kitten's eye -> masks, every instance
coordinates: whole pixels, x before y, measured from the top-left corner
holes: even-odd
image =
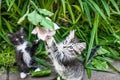
[[[17,41],[18,41],[18,38],[14,39]]]
[[[24,36],[21,36],[21,38],[24,38]]]
[[[73,49],[73,46],[69,46],[70,49]]]
[[[65,43],[69,42],[67,41],[66,39]]]

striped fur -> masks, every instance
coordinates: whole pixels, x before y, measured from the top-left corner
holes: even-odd
[[[57,44],[53,37],[49,38],[46,42],[46,49],[48,54],[52,61],[55,68],[57,72],[63,79],[68,80],[82,80],[82,79],[84,72],[84,68],[82,63],[76,59],[77,55],[81,54],[82,51],[86,48],[86,44],[84,43],[78,43],[73,41],[74,39],[74,32],[70,33],[68,37],[66,38],[66,42],[65,40],[62,42],[58,44],[58,42]]]

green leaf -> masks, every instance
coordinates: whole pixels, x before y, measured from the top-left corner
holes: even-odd
[[[66,12],[66,9],[65,0],[61,0],[62,3],[64,16],[65,16]]]
[[[107,62],[98,60],[93,58],[92,61],[92,65],[96,68],[100,70],[107,70],[108,68]]]
[[[42,16],[38,14],[36,10],[34,10],[34,11],[28,14],[28,19],[32,24],[36,25],[40,22],[41,22],[43,18],[42,17]]]
[[[52,16],[53,14],[53,13],[45,9],[39,9],[39,13],[44,15],[47,16]]]
[[[93,0],[89,0],[89,1],[94,7],[103,18],[104,19],[107,21],[106,17],[103,12],[103,10],[102,12],[100,8]]]
[[[109,58],[105,57],[96,56],[95,58],[102,61],[109,62],[113,62],[113,60]]]
[[[48,64],[43,60],[39,58],[36,58],[36,60],[38,63],[39,64],[40,64],[46,67],[50,67],[50,65]]]
[[[99,15],[96,13],[94,20],[93,28],[91,32],[91,36],[89,45],[88,50],[87,56],[86,59],[86,64],[88,60],[93,46],[94,42],[95,34],[97,34],[97,32],[96,32],[98,28],[99,20]]]
[[[77,5],[72,5],[74,8],[80,12],[81,12],[81,10],[79,6]]]
[[[15,2],[15,0],[12,0],[10,3],[9,7],[7,11],[9,11]]]
[[[43,17],[42,16],[42,21],[40,22],[40,26],[41,25],[46,28],[52,30],[54,30],[54,26],[52,21],[47,19]]]
[[[0,0],[0,7],[1,9],[2,0]]]
[[[11,24],[4,18],[3,17],[4,22],[5,22],[8,29],[11,33],[13,32]]]
[[[31,76],[34,77],[46,76],[50,75],[52,71],[50,69],[46,69],[44,70],[33,72],[31,72]]]
[[[91,17],[89,8],[87,4],[86,3],[82,4],[84,5],[84,9],[88,19],[88,21],[91,27]]]
[[[106,11],[108,16],[110,17],[110,10],[108,5],[105,0],[101,0],[102,3]]]
[[[84,12],[83,5],[83,4],[82,0],[78,0],[79,3],[83,12]]]
[[[67,2],[67,7],[70,15],[72,19],[73,24],[75,24],[75,17],[72,10],[71,6],[68,0],[67,0],[66,4]]]
[[[116,2],[114,1],[116,0],[110,0],[113,5],[118,12],[120,13],[119,8]]]
[[[29,8],[28,8],[27,12],[19,19],[17,23],[20,24],[24,21],[26,17],[29,13]]]
[[[98,56],[99,55],[110,53],[109,51],[101,47],[100,48],[97,52],[98,52]]]
[[[120,73],[120,69],[119,71],[116,67],[115,69],[115,65],[114,67],[111,63],[108,62],[108,64],[110,68],[118,73]]]
[[[91,69],[86,69],[88,77],[89,79],[91,76]]]
[[[38,47],[38,49],[36,53],[36,55],[40,53],[42,50],[44,46],[44,42],[40,41],[40,43]]]

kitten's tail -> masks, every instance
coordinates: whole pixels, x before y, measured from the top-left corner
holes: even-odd
[[[100,45],[95,46],[93,49],[92,49],[89,57],[88,62],[91,62],[92,58],[96,55],[95,54],[100,47]],[[85,63],[85,57],[82,62],[83,63]]]
[[[95,46],[93,49],[92,49],[89,57],[88,62],[91,62],[92,58],[96,55],[95,54],[100,47],[100,45]]]

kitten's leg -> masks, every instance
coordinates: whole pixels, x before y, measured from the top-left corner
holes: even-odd
[[[36,68],[34,72],[40,71],[42,70],[38,67],[39,68]]]
[[[23,78],[27,77],[27,76],[29,72],[29,66],[28,68],[23,59],[23,53],[21,51],[17,54],[16,55],[16,60],[17,64],[20,74],[20,78],[22,78],[23,80]]]
[[[31,48],[30,54],[32,55],[30,56],[35,56],[35,53],[39,45],[40,40],[39,42],[39,40],[35,40]]]
[[[25,78],[26,78],[29,73],[29,69],[26,64],[20,64],[22,65],[18,65],[18,67],[20,74],[20,78],[24,79]]]
[[[60,80],[60,77],[58,75],[57,80]]]
[[[35,57],[33,57],[30,64],[35,71],[36,73],[36,71],[40,71],[41,70],[38,65],[37,60],[36,62]]]
[[[23,72],[20,73],[20,78],[23,79],[27,77],[27,74]]]

